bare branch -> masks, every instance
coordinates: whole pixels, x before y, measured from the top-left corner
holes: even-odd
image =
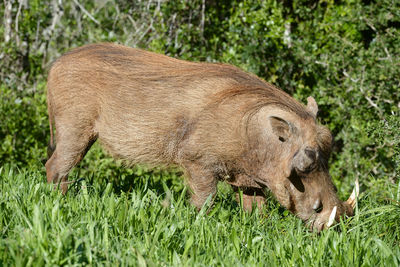
[[[19,17],[20,15],[23,2],[23,0],[19,0],[19,4],[17,12],[15,19],[15,35],[17,47],[21,46],[20,45],[19,32]]]
[[[283,42],[290,48],[292,47],[291,30],[291,26],[290,22],[288,22],[284,24],[285,28],[283,39]],[[325,67],[326,67],[326,63],[322,64],[320,65],[323,65]],[[318,65],[317,61],[316,62]]]
[[[204,37],[204,31],[205,15],[205,0],[202,0],[202,4],[201,17],[200,30],[200,34],[203,39]]]
[[[360,84],[360,87],[359,87],[362,94],[364,94],[364,98],[368,101],[369,104],[377,110],[379,115],[382,119],[383,116],[383,113],[381,109],[379,108],[377,104],[373,102],[371,98],[367,96],[365,92],[363,87],[365,76],[365,66],[362,67],[362,72]]]
[[[74,2],[82,11],[84,13],[94,22],[98,25],[100,25],[99,21],[94,18],[80,3],[76,0],[74,0]]]
[[[5,43],[8,43],[10,41],[11,37],[11,33],[12,15],[12,0],[6,1],[8,0],[4,0],[5,9],[4,14],[4,28],[5,26],[4,33],[4,39]]]
[[[132,23],[132,27],[133,26],[135,31],[138,31],[137,25],[135,21],[132,17],[132,16],[128,14],[127,17],[130,21]]]

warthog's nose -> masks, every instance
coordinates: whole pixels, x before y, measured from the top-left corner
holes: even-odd
[[[313,210],[317,213],[321,212],[323,208],[323,206],[321,201],[319,198],[314,202],[313,209]]]
[[[313,163],[316,159],[316,153],[314,149],[308,147],[304,149],[306,150],[304,151],[307,156],[311,159],[312,159]]]

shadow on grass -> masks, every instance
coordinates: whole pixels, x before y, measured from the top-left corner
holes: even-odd
[[[158,195],[166,194],[169,190],[179,194],[184,188],[185,184],[183,176],[183,172],[176,168],[164,169],[158,168],[150,169],[143,167],[137,166],[133,168],[115,168],[111,166],[107,174],[98,173],[79,168],[70,176],[70,180],[75,180],[69,191],[73,191],[77,193],[79,191],[81,183],[84,179],[90,191],[94,191],[100,194],[104,191],[109,184],[111,184],[114,194],[128,193],[134,191],[132,190],[145,192],[149,189]]]
[[[149,190],[161,198],[172,196],[176,200],[182,193],[185,187],[185,181],[182,170],[177,167],[167,168],[155,167],[157,168],[150,168],[138,165],[131,168],[126,167],[120,162],[104,156],[100,154],[92,153],[87,160],[85,160],[71,172],[70,181],[74,180],[78,182],[71,185],[68,193],[77,194],[82,190],[81,182],[85,181],[88,191],[94,194],[102,195],[106,190],[107,186],[111,183],[112,192],[116,195],[120,195],[124,193],[137,192],[144,194]],[[235,194],[231,186],[221,181],[218,185],[218,193],[214,200],[214,208],[216,204],[220,208],[231,211],[239,212],[240,206],[235,199]],[[263,213],[269,213],[269,210],[274,210],[278,208],[278,213],[282,215],[288,212],[283,207],[278,204],[270,192],[266,191],[266,206]],[[190,205],[189,200],[190,193],[187,189],[187,205]]]

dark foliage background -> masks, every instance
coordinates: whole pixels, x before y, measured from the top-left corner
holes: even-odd
[[[351,181],[358,176],[363,186],[373,190],[375,183],[394,183],[399,177],[400,152],[399,148],[400,66],[400,2],[387,0],[377,1],[358,0],[344,1],[272,1],[240,0],[229,1],[195,0],[159,1],[145,0],[141,1],[25,0],[4,0],[0,5],[0,17],[3,21],[0,30],[0,163],[42,169],[49,132],[46,111],[45,89],[46,73],[51,62],[63,53],[73,48],[84,44],[104,41],[115,42],[134,47],[139,47],[183,59],[197,61],[224,62],[236,65],[277,85],[303,102],[311,94],[319,104],[321,122],[329,127],[335,136],[335,152],[331,161],[331,173],[337,185],[343,192],[349,189]],[[86,168],[90,170],[107,170],[119,167],[106,158],[101,162],[102,152],[96,147],[90,156],[93,160]]]

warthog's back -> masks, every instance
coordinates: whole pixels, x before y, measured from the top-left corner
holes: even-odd
[[[48,80],[48,100],[55,116],[70,116],[70,120],[79,120],[93,124],[93,129],[104,146],[114,155],[132,162],[167,163],[174,160],[176,150],[180,139],[184,138],[196,118],[206,107],[210,102],[211,97],[226,88],[242,84],[248,85],[252,84],[265,85],[261,80],[230,65],[188,62],[149,52],[113,44],[94,44],[75,49],[58,59],[52,66]]]

